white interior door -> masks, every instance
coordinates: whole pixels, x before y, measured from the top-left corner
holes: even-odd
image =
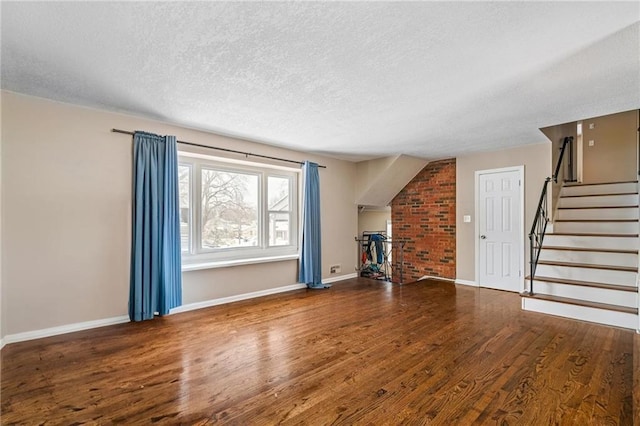
[[[522,240],[523,231],[522,222],[522,169],[480,172],[477,176],[478,194],[478,262],[479,286],[511,291],[520,291],[522,279],[522,268],[521,261],[524,251]]]

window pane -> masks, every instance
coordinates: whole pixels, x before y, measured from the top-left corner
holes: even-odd
[[[289,198],[290,178],[274,177],[270,176],[268,179],[268,210],[273,211],[289,211],[289,205],[290,203]]]
[[[289,245],[290,243],[290,193],[290,178],[269,176],[268,179],[268,198],[269,220],[269,245],[274,246]]]
[[[204,169],[202,169],[202,247],[206,249],[252,246],[258,246],[258,176],[250,174]]]
[[[276,212],[278,213],[271,212],[269,215],[269,245],[271,246],[290,245],[290,215],[288,212],[284,213]]]
[[[189,252],[190,246],[190,228],[189,224],[190,220],[190,174],[191,168],[188,166],[181,166],[178,167],[179,179],[179,193],[180,215],[181,252]]]

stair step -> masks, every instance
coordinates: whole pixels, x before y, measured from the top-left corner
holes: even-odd
[[[623,291],[633,293],[638,293],[638,288],[629,286],[609,284],[593,282],[574,280],[540,276],[536,276],[534,279],[534,291],[535,289],[535,281],[543,281],[552,283],[594,288],[598,288],[610,290]],[[525,279],[530,281],[530,276],[527,276]]]
[[[554,223],[629,223],[638,222],[638,219],[557,219]]]
[[[585,183],[572,182],[565,185],[563,186],[568,187],[583,187],[594,186],[615,185],[621,184],[632,183],[636,184],[639,182],[634,180],[632,181],[623,181],[607,182]]]
[[[590,218],[585,220],[555,220],[553,229],[555,233],[584,233],[607,234],[638,234],[638,220],[630,219],[596,220]]]
[[[638,256],[637,251],[629,250],[627,252],[616,249],[605,250],[583,248],[546,246],[544,243],[539,255],[539,261],[548,261],[567,262],[588,264],[630,267],[638,267]]]
[[[587,252],[594,252],[624,254],[638,254],[638,250],[626,250],[610,249],[588,248],[584,248],[561,246],[544,246],[543,249],[554,250],[582,251]]]
[[[548,261],[538,261],[538,265],[543,265],[560,266],[567,267],[584,268],[617,271],[634,272],[638,272],[638,267],[628,267],[620,266],[604,265],[590,264],[580,263],[566,262]]]
[[[619,327],[634,330],[638,329],[638,317],[637,309],[631,308],[622,308],[614,305],[611,310],[607,304],[599,304],[596,302],[583,302],[577,299],[576,304],[566,303],[564,301],[576,300],[571,298],[562,298],[555,296],[545,297],[541,295],[533,295],[535,296],[522,297],[522,308],[526,311],[535,312],[567,318]]]
[[[638,313],[638,308],[633,308],[620,306],[595,302],[591,302],[577,299],[539,294],[530,295],[527,293],[521,293],[522,297],[553,302],[599,309],[610,311],[619,312],[637,315]]]
[[[567,279],[571,280],[601,282],[617,285],[623,285],[631,287],[637,287],[637,267],[633,268],[627,267],[615,267],[601,265],[583,264],[564,262],[555,262],[539,261],[536,268],[536,275],[550,277],[560,279]]]
[[[637,192],[638,186],[637,182],[615,182],[613,183],[589,184],[563,185],[561,196],[581,195],[592,195],[616,193],[630,193]]]
[[[601,210],[604,209],[622,209],[637,208],[640,206],[638,205],[613,205],[609,206],[590,206],[580,207],[582,206],[574,207],[558,207],[558,210],[570,210],[591,209],[597,209]]]
[[[607,304],[624,307],[633,308],[638,308],[639,295],[637,287],[608,284],[565,279],[560,279],[549,277],[537,276],[532,285],[530,280],[527,281],[528,289],[532,288],[534,294],[568,298],[590,302]]]
[[[552,233],[548,233],[544,235],[549,236],[565,236],[588,237],[638,237],[638,234],[619,234],[611,233],[607,234],[591,233],[564,232],[554,232]]]
[[[580,220],[638,220],[640,217],[640,212],[638,206],[611,206],[609,207],[602,207],[592,208],[588,207],[584,208],[577,207],[573,208],[558,208],[557,211],[556,221],[561,220],[575,221]]]
[[[567,233],[558,233],[554,232],[545,234],[543,242],[543,246],[561,246],[578,248],[593,249],[620,250],[637,250],[639,245],[638,236],[634,234],[609,235],[603,234],[589,234]]]
[[[631,192],[626,192],[610,193],[590,194],[568,195],[560,195],[560,198],[567,198],[588,197],[600,197],[615,196],[634,195],[638,195],[638,191],[635,191]]]
[[[626,206],[631,206],[638,205],[638,193],[623,193],[621,194],[603,194],[591,195],[569,196],[561,196],[558,201],[558,208],[576,207],[578,208],[595,207]]]

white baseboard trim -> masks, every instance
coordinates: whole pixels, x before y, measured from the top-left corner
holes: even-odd
[[[247,293],[199,302],[192,303],[180,306],[171,310],[170,314],[185,312],[219,305],[229,303],[275,294],[294,290],[306,288],[306,284],[299,283],[291,285],[268,289]]]
[[[130,320],[128,316],[119,316],[117,317],[107,318],[103,319],[76,323],[66,325],[43,329],[20,333],[5,336],[3,340],[3,344],[8,344],[48,337],[79,331],[118,324],[129,322]]]
[[[116,317],[71,324],[9,335],[0,340],[0,350],[7,344],[31,340],[90,329],[129,322],[130,320],[128,316],[120,316]],[[170,314],[185,312],[233,302],[245,300],[273,294],[306,288],[306,284],[296,284],[247,293],[183,305],[171,310]],[[326,284],[358,277],[357,273],[353,273],[323,280]]]
[[[458,284],[476,287],[479,287],[477,283],[474,281],[459,279],[455,279],[455,283]]]
[[[283,293],[286,291],[299,290],[307,287],[307,285],[298,283],[284,286],[282,287],[270,288],[265,290],[253,291],[251,293],[237,294],[233,296],[223,297],[217,299],[205,300],[201,302],[190,303],[187,305],[183,305],[171,310],[170,314],[178,314],[181,312],[187,312],[211,307],[212,306],[224,305],[226,303],[238,302],[242,300],[254,299],[257,297],[267,296],[271,294]],[[321,281],[325,284],[333,283],[339,281],[346,280],[350,278],[356,278],[359,274],[353,273],[354,274],[341,275],[338,277],[324,279]]]
[[[291,285],[263,290],[231,296],[183,305],[173,309],[169,312],[172,314],[191,311],[219,305],[229,303],[270,295],[284,292],[307,288],[306,284],[299,283]],[[357,273],[349,274],[321,280],[325,284],[332,283],[348,279],[357,277]]]
[[[426,275],[421,277],[416,281],[419,281],[428,279],[444,281],[451,282],[455,282],[455,280],[451,278],[442,277],[434,276],[430,276]]]
[[[328,284],[358,277],[358,273],[350,273],[352,274],[348,274],[329,278],[324,279],[321,281],[325,284]]]

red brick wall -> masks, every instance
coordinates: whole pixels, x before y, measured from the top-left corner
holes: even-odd
[[[429,163],[393,200],[391,204],[392,226],[393,240],[406,240],[404,248],[404,282],[412,282],[426,275],[455,279],[455,264],[456,246],[455,227],[456,179],[456,159],[448,159]]]

